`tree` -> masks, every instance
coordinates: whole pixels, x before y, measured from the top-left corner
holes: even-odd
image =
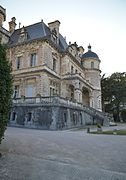
[[[126,122],[126,109],[122,109],[121,112],[121,117],[124,122]]]
[[[12,85],[12,79],[11,70],[11,66],[8,60],[7,61],[6,52],[6,48],[5,46],[0,44],[0,145],[1,143],[1,142],[4,136],[4,132],[5,132],[7,126],[8,120],[11,104]]]
[[[120,115],[119,117],[120,111],[121,104],[122,105],[126,103],[126,74],[125,72],[121,73],[117,72],[115,73],[114,73],[109,77],[105,78],[103,75],[101,82],[102,92],[102,98],[104,110],[107,112],[112,112],[113,114],[113,116],[116,121],[120,121]]]

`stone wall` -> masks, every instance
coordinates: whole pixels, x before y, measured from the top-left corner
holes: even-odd
[[[11,111],[9,124],[12,126],[26,127],[31,128],[45,129],[54,130],[68,129],[71,128],[85,126],[83,125],[95,124],[99,121],[102,125],[104,121],[107,121],[102,113],[88,107],[85,107],[80,104],[75,103],[61,99],[58,97],[55,98],[52,99],[54,100],[49,99],[45,101],[44,100],[33,102],[34,101],[27,103],[26,102],[20,103],[22,102],[14,103]]]

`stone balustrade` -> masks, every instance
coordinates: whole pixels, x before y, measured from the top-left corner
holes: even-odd
[[[104,113],[93,108],[88,106],[86,106],[80,103],[75,102],[68,100],[65,99],[65,98],[57,96],[48,96],[46,97],[25,97],[13,99],[13,103],[16,104],[40,104],[45,105],[43,104],[56,105],[62,105],[70,107],[77,109],[78,108],[82,109],[87,113],[94,117],[94,118],[98,118],[103,119],[105,118],[105,113]]]

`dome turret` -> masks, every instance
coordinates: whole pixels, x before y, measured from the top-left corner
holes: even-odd
[[[91,45],[89,43],[88,48],[88,52],[84,53],[82,56],[82,58],[95,58],[99,59],[98,55],[95,53],[91,51]]]

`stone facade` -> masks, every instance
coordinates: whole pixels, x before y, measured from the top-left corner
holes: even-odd
[[[84,106],[81,104],[75,103],[71,101],[56,96],[56,97],[41,98],[41,97],[34,98],[28,99],[30,98],[22,99],[18,99],[14,100],[14,102],[10,116],[10,125],[15,126],[21,127],[34,128],[42,129],[55,130],[69,129],[70,128],[79,127],[87,125],[91,125],[95,124],[100,123],[104,125],[108,122],[107,118],[103,113],[98,111],[93,108],[88,107]]]
[[[82,46],[78,46],[76,42],[72,44],[71,43],[67,44],[66,41],[60,33],[59,29],[60,25],[60,22],[56,20],[56,21],[49,23],[48,26],[42,21],[38,23],[25,27],[24,26],[18,29],[15,29],[16,25],[16,19],[13,17],[9,23],[9,33],[6,29],[6,33],[2,33],[2,39],[8,46],[7,52],[7,56],[10,61],[12,65],[14,81],[13,86],[14,91],[13,96],[14,99],[22,100],[23,99],[43,98],[47,97],[51,98],[55,96],[65,99],[66,102],[72,102],[76,103],[75,108],[79,107],[79,104],[88,108],[93,108],[98,111],[102,111],[101,102],[101,96],[100,73],[100,59],[95,53],[91,51],[91,45],[88,46],[88,52],[84,53],[84,49]],[[44,123],[50,124],[50,127],[55,126],[54,130],[57,126],[57,123],[54,122],[63,119],[59,117],[59,114],[63,114],[60,116],[67,119],[70,123],[69,127],[72,126],[72,121],[70,117],[71,112],[70,107],[61,107],[59,102],[57,107],[52,104],[48,107],[44,107],[43,105],[38,104],[36,109],[36,102],[32,103],[32,108],[30,103],[27,102],[27,105],[18,103],[14,104],[11,116],[11,120],[16,118],[15,115],[19,114],[19,121],[17,118],[17,123],[21,125],[27,125],[26,118],[27,120],[27,114],[34,122],[32,125],[39,122],[42,116],[45,120],[43,120]],[[1,24],[1,29],[6,16],[5,11],[1,6],[0,12]],[[85,110],[79,109],[77,114],[78,118],[80,112]],[[88,119],[92,119],[91,114],[87,114]],[[83,120],[85,115],[82,113],[81,115]],[[58,119],[52,118],[57,116]],[[36,120],[38,116],[40,119]],[[12,118],[13,115],[15,118]],[[10,37],[8,40],[8,36]]]
[[[0,43],[3,43],[1,44],[6,43],[9,41],[10,33],[11,32],[7,31],[4,27],[3,29],[3,23],[6,19],[6,11],[1,5],[0,8]]]

